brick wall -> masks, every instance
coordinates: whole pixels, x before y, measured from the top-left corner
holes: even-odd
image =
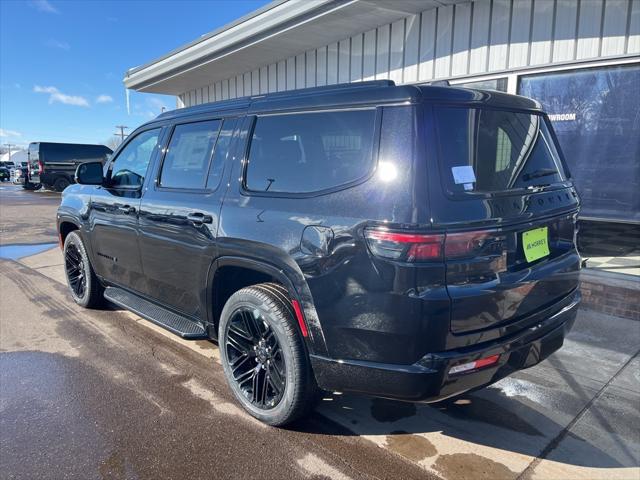
[[[604,272],[596,272],[586,269],[581,272],[581,280],[580,285],[582,296],[582,307],[605,313],[611,315],[640,321],[640,278],[634,277],[630,279],[621,278],[617,275]]]

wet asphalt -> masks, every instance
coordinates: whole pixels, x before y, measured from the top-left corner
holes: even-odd
[[[456,401],[431,407],[352,395],[326,395],[312,416],[286,429],[268,428],[247,415],[237,406],[225,382],[215,346],[207,342],[185,342],[113,306],[103,310],[86,310],[75,306],[62,282],[59,251],[48,250],[55,239],[55,214],[60,194],[26,191],[0,183],[0,479],[241,478],[329,478],[338,480],[368,478],[410,479],[414,478],[477,479],[618,478],[640,480],[640,323],[581,310],[572,333],[561,350],[541,364],[506,379],[489,388],[463,396]]]
[[[433,478],[419,468],[357,436],[317,414],[284,430],[265,426],[245,414],[234,401],[226,385],[220,365],[131,320],[130,314],[115,310],[91,311],[78,308],[71,300],[65,288],[37,271],[5,258],[0,264],[0,478],[101,479],[138,478],[324,478],[347,479],[374,478]],[[53,236],[41,234],[54,228],[55,196],[4,187],[0,192],[2,245],[21,243],[28,239],[51,242]],[[37,210],[38,225],[29,226],[27,221],[30,211]],[[15,231],[16,212],[20,212],[20,231]],[[23,229],[34,231],[30,237]]]

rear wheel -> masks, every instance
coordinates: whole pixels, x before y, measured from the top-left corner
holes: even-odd
[[[53,185],[54,190],[58,192],[61,192],[70,185],[70,181],[66,178],[64,177],[60,177],[55,180],[55,181]]]
[[[281,426],[300,418],[313,406],[317,389],[303,341],[299,332],[292,307],[282,286],[270,283],[266,283],[241,289],[230,297],[222,311],[219,329],[219,343],[223,368],[232,391],[244,408],[253,416],[270,425]]]
[[[104,289],[95,274],[89,260],[87,253],[80,235],[75,231],[68,234],[64,243],[64,260],[65,272],[69,289],[72,297],[77,304],[87,308],[93,308],[102,305],[104,299],[103,295]]]

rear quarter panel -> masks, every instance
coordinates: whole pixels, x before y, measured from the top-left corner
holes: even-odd
[[[247,193],[242,186],[242,173],[245,163],[246,149],[234,164],[229,189],[222,208],[218,239],[221,256],[231,255],[248,257],[274,265],[288,274],[301,300],[312,336],[325,339],[328,351],[311,352],[333,357],[404,362],[414,354],[415,334],[421,330],[418,303],[409,302],[405,292],[416,289],[415,271],[388,265],[375,265],[366,246],[362,232],[365,226],[376,224],[403,226],[428,222],[425,210],[415,207],[426,203],[426,192],[415,187],[415,163],[420,146],[416,138],[416,107],[410,106],[385,108],[382,114],[381,142],[376,152],[376,168],[369,176],[351,187],[317,195],[294,196]],[[406,312],[408,319],[416,319],[415,328],[397,323],[398,312]],[[244,126],[244,138],[250,137],[251,119]]]

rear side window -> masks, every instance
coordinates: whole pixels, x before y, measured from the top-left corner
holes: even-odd
[[[172,188],[201,189],[205,187],[210,162],[216,143],[221,124],[221,120],[213,120],[194,123],[177,125],[174,130],[163,163],[160,181],[160,186]]]
[[[376,111],[372,110],[308,113],[265,116],[257,118],[251,142],[245,181],[246,188],[252,191],[298,193],[316,192],[346,184],[362,178],[374,169],[373,149]]]
[[[207,188],[212,190],[217,188],[222,177],[223,169],[225,160],[228,154],[235,127],[237,124],[237,119],[226,119],[224,121],[216,142],[214,153],[212,159],[207,182]]]
[[[566,178],[558,152],[544,117],[537,114],[488,109],[477,109],[446,107],[435,107],[434,112],[438,134],[443,180],[449,191],[454,193],[472,192],[485,193],[500,192],[536,186],[548,185],[563,182]]]

